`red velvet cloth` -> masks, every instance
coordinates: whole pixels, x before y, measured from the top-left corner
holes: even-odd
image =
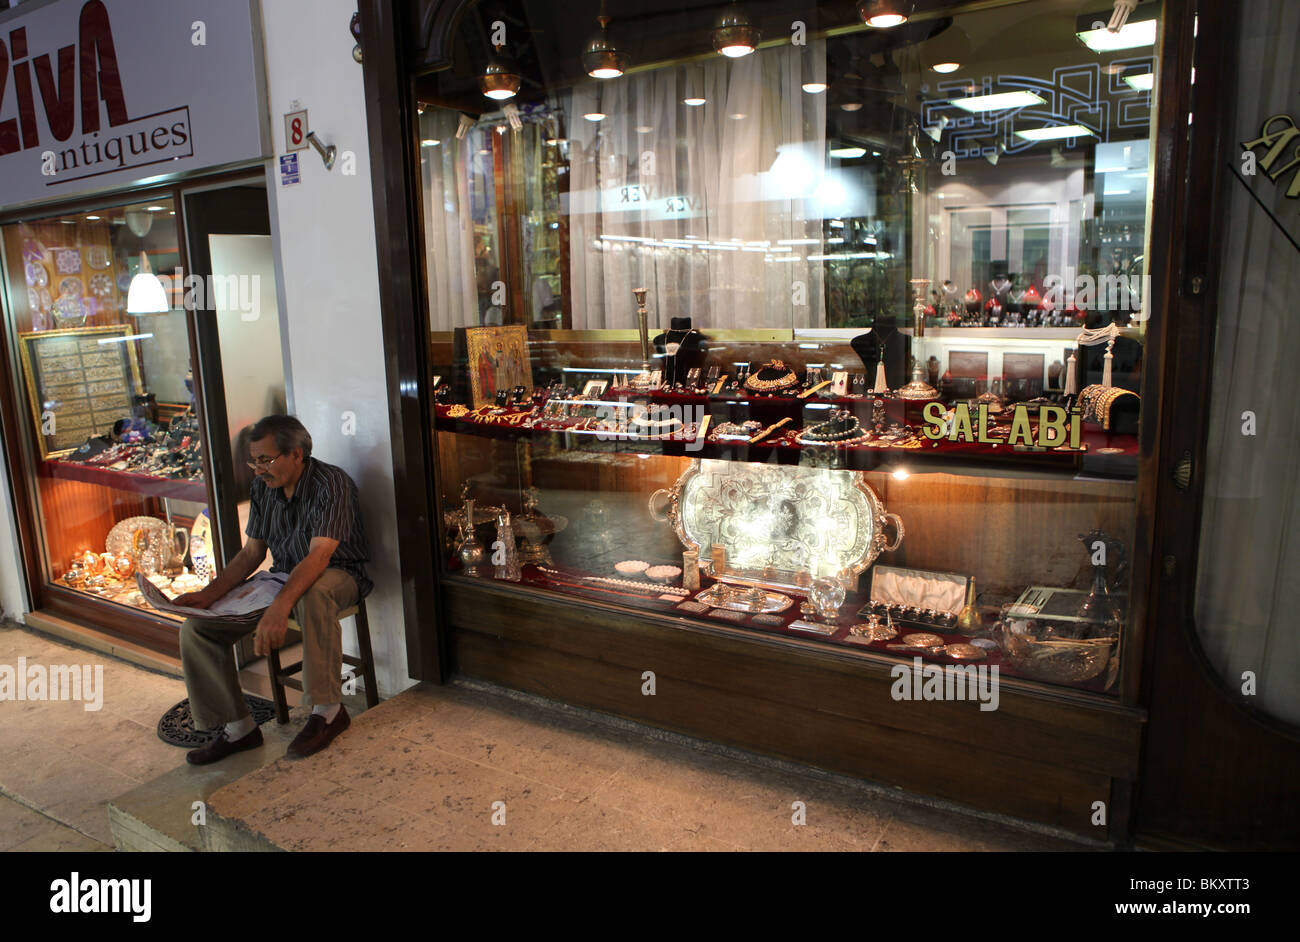
[[[206,503],[208,499],[206,485],[202,480],[193,480],[165,478],[125,471],[114,470],[60,459],[45,460],[42,465],[44,476],[81,481],[155,497],[170,498]]]
[[[793,596],[793,604],[785,611],[776,615],[784,620],[782,625],[767,625],[756,622],[748,614],[738,621],[711,617],[709,612],[692,613],[676,607],[682,601],[692,600],[697,593],[671,601],[658,599],[663,590],[643,597],[616,585],[579,584],[582,574],[557,569],[562,575],[553,577],[528,564],[523,567],[522,583],[536,589],[616,604],[640,610],[672,615],[708,624],[721,624],[821,642],[837,646],[867,650],[909,663],[918,655],[926,664],[997,665],[1001,676],[1026,677],[1007,662],[1000,649],[992,650],[981,660],[960,660],[913,651],[893,651],[888,646],[902,643],[903,636],[922,632],[941,636],[945,644],[970,642],[971,638],[949,629],[895,622],[898,638],[865,644],[849,641],[851,626],[867,621],[855,613],[867,600],[853,592],[841,607],[836,629],[830,636],[789,629],[789,624],[801,617],[799,609],[803,597]],[[1103,692],[1105,672],[1101,676],[1080,684],[1063,684],[1078,689]],[[701,591],[715,581],[701,574]],[[647,590],[658,588],[647,581]],[[613,573],[611,578],[626,578]]]

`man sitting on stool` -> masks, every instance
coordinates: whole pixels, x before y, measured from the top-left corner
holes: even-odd
[[[269,547],[273,558],[272,572],[289,573],[289,579],[255,627],[205,619],[186,619],[180,633],[182,664],[195,729],[208,729],[225,724],[217,739],[186,754],[190,764],[205,764],[263,744],[263,736],[243,702],[232,645],[254,629],[254,652],[264,656],[283,645],[291,612],[303,632],[303,700],[315,705],[306,725],[288,747],[288,757],[305,757],[323,749],[351,724],[341,700],[342,642],[337,613],[354,605],[373,588],[364,568],[369,553],[359,513],[357,486],[344,470],[312,458],[312,437],[297,418],[273,414],[252,426],[249,467],[257,474],[251,485],[246,545],[205,589],[177,597],[176,604],[206,608],[249,577],[262,563]]]

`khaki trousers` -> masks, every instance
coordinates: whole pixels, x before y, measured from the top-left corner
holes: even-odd
[[[182,665],[195,729],[206,730],[241,719],[249,714],[239,684],[233,648],[236,642],[255,631],[257,625],[235,624],[213,619],[191,619],[181,624],[180,639]],[[337,613],[358,603],[358,589],[355,579],[343,570],[330,568],[323,573],[294,606],[293,617],[302,631],[304,704],[337,704],[342,698],[342,633]]]

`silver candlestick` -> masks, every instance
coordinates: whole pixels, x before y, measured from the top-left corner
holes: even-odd
[[[924,337],[925,297],[925,292],[930,282],[929,279],[915,278],[910,281],[914,291],[915,299],[913,312],[914,316],[914,338],[920,338]]]
[[[648,292],[646,288],[633,289],[634,297],[638,305],[637,315],[642,357],[642,372],[647,374],[651,371],[648,323],[648,312],[645,306]]]

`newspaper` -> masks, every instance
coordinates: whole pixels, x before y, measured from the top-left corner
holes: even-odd
[[[257,573],[227,593],[206,609],[175,604],[156,586],[138,572],[136,578],[137,585],[145,600],[156,610],[190,617],[239,623],[256,624],[287,581],[290,574],[263,571]]]

